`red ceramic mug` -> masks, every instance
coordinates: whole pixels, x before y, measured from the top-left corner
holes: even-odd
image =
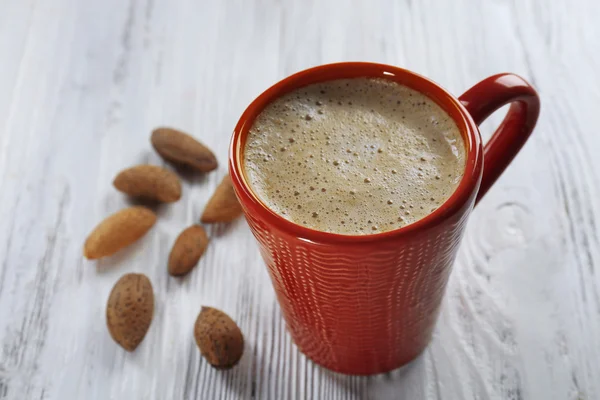
[[[250,104],[241,117],[234,131],[230,151],[229,169],[234,188],[269,271],[282,312],[293,339],[301,351],[317,363],[329,369],[343,373],[364,375],[385,372],[399,367],[417,357],[430,341],[450,272],[467,219],[473,207],[497,179],[526,141],[537,121],[540,105],[538,94],[524,79],[512,74],[500,74],[484,80],[457,98],[429,79],[406,70],[382,64],[350,62],[319,66],[294,74],[271,87]],[[351,236],[318,231],[298,225],[281,217],[266,207],[252,191],[244,174],[243,153],[248,132],[258,114],[273,100],[297,88],[318,82],[357,77],[374,77],[392,80],[416,90],[430,97],[454,119],[463,136],[467,155],[464,175],[453,195],[439,208],[421,220],[396,230],[369,235]],[[507,115],[488,143],[483,147],[478,127],[491,113],[508,103],[512,103]]]

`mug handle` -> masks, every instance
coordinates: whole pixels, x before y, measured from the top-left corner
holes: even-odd
[[[526,81],[518,75],[507,73],[502,73],[488,78],[476,84],[462,95],[459,100],[471,115],[475,123],[479,125],[494,112],[506,104],[512,103],[505,118],[484,147],[484,163],[482,181],[475,201],[476,205],[507,167],[525,143],[536,125],[540,110],[540,99],[534,88]]]

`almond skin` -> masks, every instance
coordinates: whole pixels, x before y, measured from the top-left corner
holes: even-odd
[[[162,127],[154,130],[151,136],[151,142],[154,148],[162,158],[174,164],[187,166],[202,172],[208,172],[218,168],[218,163],[216,157],[210,149],[189,135],[172,128]]]
[[[106,314],[107,327],[113,339],[127,351],[133,351],[143,340],[150,326],[153,317],[154,305],[154,300],[153,289],[150,280],[143,274],[130,273],[123,276],[116,283],[111,292],[107,303]]]
[[[201,217],[201,222],[206,223],[229,222],[233,221],[242,214],[242,208],[235,194],[229,175],[226,175],[220,184],[216,189],[213,195],[208,202]]]
[[[116,189],[132,197],[152,200],[167,203],[174,202],[180,199],[182,190],[180,181],[177,175],[166,169],[158,166],[150,165],[139,165],[121,171],[114,180],[113,183]]]
[[[228,369],[234,366],[239,361],[242,356],[244,348],[244,339],[240,329],[237,325],[227,314],[217,309],[209,307],[202,307],[201,311],[197,318],[194,329],[194,337],[202,355],[212,366],[221,369]]]
[[[181,276],[186,274],[191,271],[198,262],[205,251],[208,244],[209,240],[203,227],[199,225],[194,225],[185,229],[177,238],[170,253],[168,267],[169,274],[173,276]]]
[[[84,256],[89,259],[96,259],[114,254],[119,250],[133,243],[146,234],[156,221],[156,215],[150,210],[144,207],[139,206],[135,206],[121,210],[102,221],[89,235],[84,245]]]

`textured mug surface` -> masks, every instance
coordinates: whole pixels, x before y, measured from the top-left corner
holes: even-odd
[[[233,185],[266,264],[289,331],[300,350],[318,364],[338,372],[364,375],[384,372],[400,367],[420,354],[430,341],[453,262],[469,214],[477,200],[485,193],[520,149],[533,129],[539,113],[539,98],[531,86],[520,77],[510,74],[501,74],[488,78],[475,86],[458,99],[430,80],[409,71],[382,64],[353,62],[324,65],[300,72],[279,82],[260,95],[246,110],[236,126],[231,143],[229,165]],[[249,128],[266,105],[283,94],[312,83],[355,77],[376,77],[389,79],[424,93],[435,101],[454,119],[462,134],[466,148],[466,164],[463,178],[454,194],[439,208],[421,220],[396,230],[370,235],[352,236],[316,231],[293,223],[270,211],[253,193],[244,175],[243,150]],[[504,121],[484,149],[477,126],[495,110],[508,103],[513,103]],[[494,161],[488,164],[488,157]]]

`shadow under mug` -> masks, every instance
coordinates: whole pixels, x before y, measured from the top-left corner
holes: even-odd
[[[440,305],[467,219],[473,207],[488,190],[516,155],[534,128],[539,114],[540,102],[537,93],[525,80],[513,74],[501,74],[485,79],[457,98],[429,79],[404,69],[375,63],[346,62],[320,66],[297,73],[279,82],[264,92],[247,107],[234,130],[229,157],[229,169],[234,188],[268,269],[287,327],[299,349],[315,362],[329,369],[348,374],[365,375],[386,372],[404,365],[419,355],[430,341]],[[277,98],[300,87],[319,82],[357,77],[372,77],[388,79],[409,87],[430,97],[453,118],[461,132],[466,148],[466,162],[464,175],[453,195],[436,210],[421,220],[395,230],[376,234],[355,236],[323,232],[300,226],[278,215],[265,206],[252,191],[244,174],[243,151],[249,129],[264,107]],[[478,126],[494,111],[511,102],[506,118],[483,148]]]

